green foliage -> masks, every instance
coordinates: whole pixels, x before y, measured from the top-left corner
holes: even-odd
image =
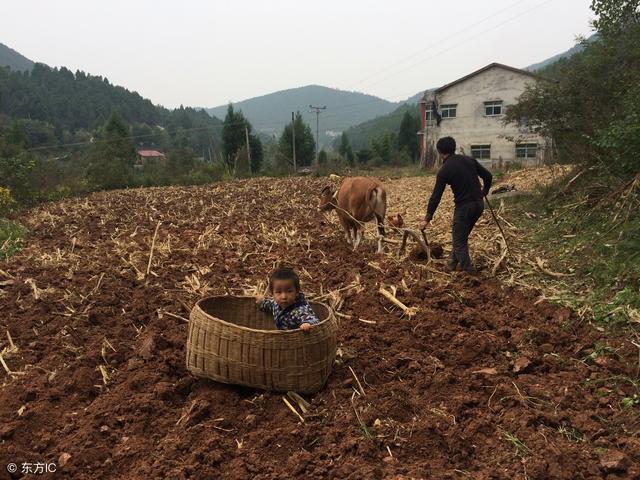
[[[345,158],[350,166],[354,165],[355,156],[352,149],[349,139],[346,133],[347,132],[343,132],[340,138],[340,145],[338,150],[341,155]]]
[[[23,127],[20,122],[13,122],[5,137],[0,137],[0,186],[7,188],[11,191],[13,196],[18,202],[25,203],[30,203],[32,198],[32,191],[29,180],[31,172],[35,166],[35,159],[34,155],[24,151],[28,146],[27,138]]]
[[[606,36],[612,36],[621,34],[628,28],[636,24],[640,23],[640,0],[592,0],[591,4],[591,8],[597,16],[593,23],[594,27],[602,34]]]
[[[27,235],[28,231],[25,227],[16,222],[0,218],[0,260],[5,261],[15,254],[21,247],[23,240]]]
[[[591,171],[581,176],[567,189],[568,177],[546,188],[532,198],[516,200],[520,205],[517,211],[526,212],[531,218],[520,214],[517,226],[524,231],[531,232],[528,240],[531,248],[539,249],[541,258],[549,259],[558,271],[569,271],[573,275],[562,280],[567,290],[567,296],[576,308],[585,305],[591,308],[596,323],[613,325],[640,320],[640,180],[629,180]],[[581,292],[580,296],[572,292]]]
[[[0,217],[8,215],[14,207],[16,202],[11,194],[11,192],[8,188],[0,187]]]
[[[224,161],[227,166],[228,171],[234,171],[236,166],[236,158],[240,149],[244,149],[244,158],[247,158],[246,148],[247,138],[247,131],[249,135],[249,147],[251,151],[251,172],[259,172],[263,155],[261,142],[256,136],[251,133],[252,127],[241,111],[235,111],[232,104],[229,103],[223,125],[222,135],[223,149],[223,157]],[[247,164],[247,171],[249,169]]]
[[[95,189],[111,189],[128,187],[133,185],[133,161],[136,155],[131,138],[129,127],[118,114],[114,112],[101,131],[90,155],[91,161],[87,174],[90,182]]]
[[[286,125],[279,139],[279,146],[281,155],[288,159],[291,165],[293,165],[293,152],[292,143],[293,145],[292,131],[295,131],[296,163],[298,167],[312,165],[315,155],[315,141],[310,126],[304,122],[301,112],[297,111],[292,126],[292,122]]]
[[[205,111],[182,107],[172,111],[155,105],[138,94],[112,84],[106,79],[79,71],[74,74],[66,68],[51,68],[42,64],[36,64],[31,72],[21,73],[0,67],[0,132],[5,129],[6,119],[20,119],[31,147],[49,146],[61,143],[74,143],[88,140],[94,131],[107,121],[112,111],[118,111],[125,121],[134,126],[133,135],[144,135],[137,140],[137,146],[167,150],[174,146],[187,146],[201,153],[209,162],[214,158],[213,146],[219,143],[221,121],[210,116]],[[66,152],[72,151],[74,147],[69,147]]]
[[[368,149],[373,139],[389,133],[398,133],[404,116],[406,112],[413,114],[418,115],[418,108],[416,104],[407,103],[398,107],[393,111],[389,113],[364,122],[347,129],[345,132],[348,136],[351,146],[353,150]],[[342,139],[337,139],[334,143],[334,148],[338,148]]]
[[[640,86],[640,62],[640,26],[638,10],[638,0],[594,0],[591,5],[598,17],[594,22],[598,29],[598,39],[584,44],[584,50],[543,70],[540,74],[546,78],[527,88],[516,105],[507,110],[506,120],[529,128],[534,131],[553,138],[562,161],[600,168],[619,175],[631,175],[640,170],[640,157],[637,153],[640,146]]]
[[[385,115],[397,108],[398,104],[376,97],[356,92],[343,91],[316,85],[310,85],[302,87],[295,88],[264,95],[239,102],[234,105],[242,110],[246,117],[250,119],[256,130],[279,134],[290,121],[292,113],[304,106],[311,105],[327,106],[326,117],[323,113],[320,117],[320,144],[328,145],[331,140],[325,134],[325,130],[343,131],[352,126],[360,124],[364,121]],[[314,126],[315,131],[316,115],[304,109],[301,113],[303,122]],[[226,113],[227,105],[208,109],[210,114],[223,118]],[[346,104],[350,108],[342,108]]]
[[[407,152],[413,161],[417,160],[419,156],[419,145],[417,133],[420,128],[420,119],[416,108],[415,112],[405,111],[399,128],[397,142],[398,140],[398,148]]]
[[[238,150],[235,155],[234,170],[233,169],[235,178],[245,178],[250,177],[251,174],[249,158],[246,146],[241,146]]]
[[[324,165],[326,164],[328,159],[327,153],[324,149],[320,150],[320,151],[318,155],[318,164],[320,165]]]

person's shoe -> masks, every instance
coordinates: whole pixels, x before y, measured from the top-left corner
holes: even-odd
[[[476,268],[474,267],[469,268],[471,269],[465,270],[464,269],[464,273],[470,276],[474,276],[474,277],[478,275],[478,272]]]
[[[458,264],[454,264],[448,263],[445,267],[445,271],[449,273],[452,273],[456,271],[457,265]]]

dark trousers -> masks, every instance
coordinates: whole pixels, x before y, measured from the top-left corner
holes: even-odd
[[[453,247],[449,263],[449,267],[454,271],[459,263],[461,271],[472,272],[474,269],[469,255],[468,240],[470,234],[475,224],[482,214],[484,209],[484,204],[483,200],[472,201],[455,207],[453,218],[452,237]]]

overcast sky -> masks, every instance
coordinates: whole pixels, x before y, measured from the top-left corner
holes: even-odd
[[[33,60],[107,77],[112,83],[123,86],[167,107],[183,105],[210,107],[299,86],[314,84],[368,93],[393,101],[402,100],[422,90],[444,84],[494,61],[522,68],[573,47],[576,35],[590,35],[590,0],[394,0],[313,0],[209,0],[113,0],[102,2],[87,0],[2,0],[0,41]]]

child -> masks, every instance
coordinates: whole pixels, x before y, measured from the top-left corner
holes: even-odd
[[[286,330],[299,329],[304,331],[309,330],[311,326],[319,323],[318,319],[304,295],[300,290],[300,283],[298,275],[291,268],[279,268],[271,274],[269,285],[273,298],[265,298],[260,295],[256,295],[256,302],[261,310],[272,313],[277,328]]]

